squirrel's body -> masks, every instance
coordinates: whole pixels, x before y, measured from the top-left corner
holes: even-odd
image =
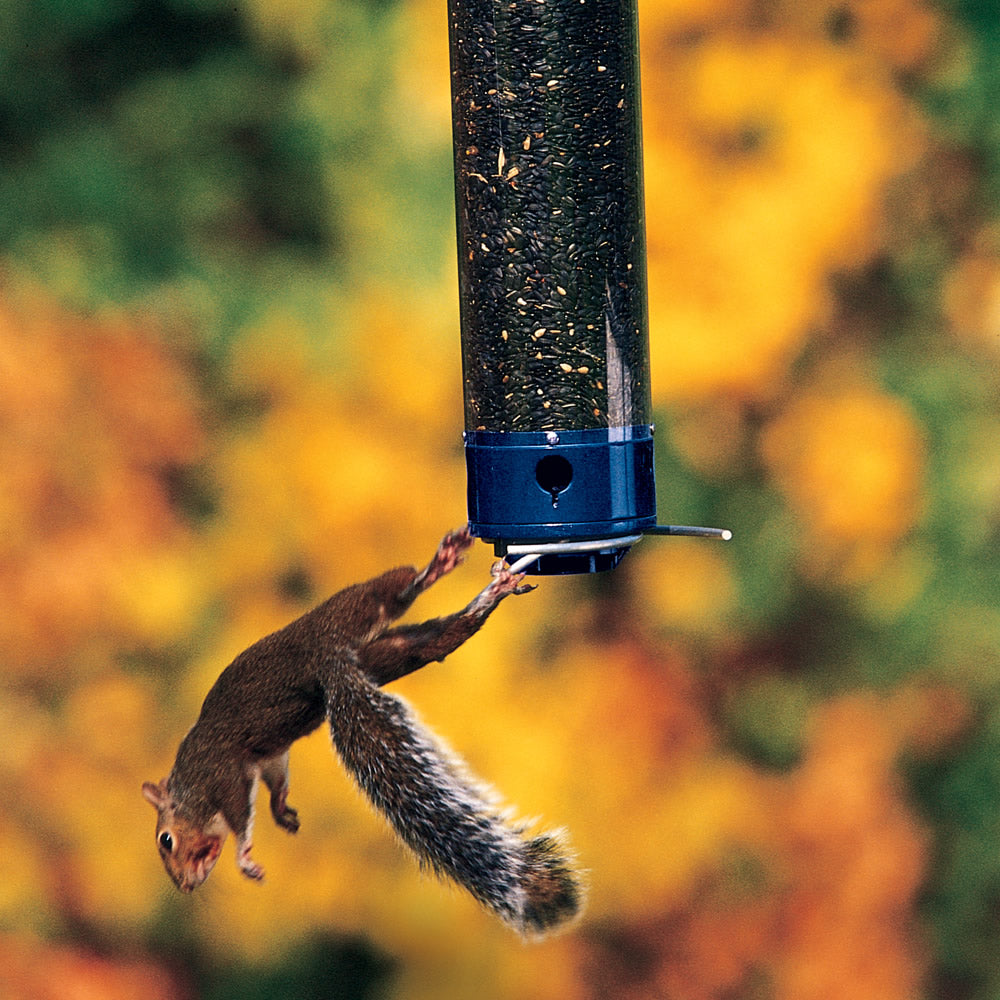
[[[431,562],[421,573],[411,567],[396,569],[341,591],[284,628],[251,645],[224,670],[204,700],[198,720],[182,742],[169,778],[142,786],[145,796],[158,810],[157,843],[167,871],[180,889],[190,892],[208,877],[229,831],[236,835],[238,864],[245,874],[258,880],[264,874],[251,857],[254,804],[258,778],[267,784],[274,821],[292,833],[299,827],[296,811],[287,805],[289,746],[328,720],[335,749],[354,779],[423,863],[465,885],[473,895],[522,932],[539,933],[575,915],[582,901],[578,880],[557,839],[550,834],[526,839],[523,828],[510,826],[491,793],[472,780],[462,765],[422,727],[402,700],[379,689],[383,685],[449,653],[474,634],[504,597],[528,590],[502,566],[489,584],[462,612],[416,625],[388,628],[426,587],[455,566],[472,540],[466,530],[447,535]]]

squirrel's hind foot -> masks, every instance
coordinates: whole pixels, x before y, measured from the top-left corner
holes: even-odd
[[[448,533],[442,540],[430,562],[413,583],[421,590],[425,589],[442,577],[453,570],[462,562],[464,554],[473,544],[474,540],[467,524],[461,528]]]
[[[506,561],[498,560],[491,568],[492,581],[486,590],[498,599],[510,595],[520,595],[528,593],[537,588],[536,584],[523,584],[526,574],[522,573],[513,574]]]

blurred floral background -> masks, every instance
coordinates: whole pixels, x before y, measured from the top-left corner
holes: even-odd
[[[420,874],[343,776],[322,729],[292,751],[293,799],[304,819],[298,838],[259,822],[256,853],[269,875],[261,887],[239,877],[229,847],[206,887],[182,898],[163,874],[140,781],[163,777],[212,680],[236,652],[336,589],[396,564],[426,561],[443,532],[465,520],[445,0],[7,0],[0,37],[0,853],[0,996],[7,998],[380,998],[480,1000],[995,1000],[1000,994],[1000,385],[1000,20],[987,0],[641,0],[652,370],[661,521],[725,524],[734,541],[646,540],[609,576],[544,580],[533,595],[507,603],[466,648],[394,687],[524,813],[567,828],[591,882],[588,915],[572,932],[527,947],[459,892]],[[422,617],[457,609],[484,583],[492,555],[480,544],[467,564],[419,602]]]

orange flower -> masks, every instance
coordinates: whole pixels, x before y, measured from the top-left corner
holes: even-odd
[[[5,475],[0,511],[0,586],[5,612],[0,618],[0,648],[15,669],[25,669],[66,652],[79,637],[110,628],[134,635],[135,627],[114,596],[134,557],[160,552],[184,537],[164,472],[198,459],[204,446],[198,398],[182,365],[172,358],[155,333],[119,315],[89,321],[63,311],[36,291],[5,287],[0,312],[0,463]]]

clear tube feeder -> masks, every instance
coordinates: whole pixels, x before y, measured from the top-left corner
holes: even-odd
[[[472,531],[529,573],[580,573],[612,568],[643,533],[729,536],[719,529],[657,526],[650,394],[637,31],[635,0],[449,0],[455,183],[469,518]]]

